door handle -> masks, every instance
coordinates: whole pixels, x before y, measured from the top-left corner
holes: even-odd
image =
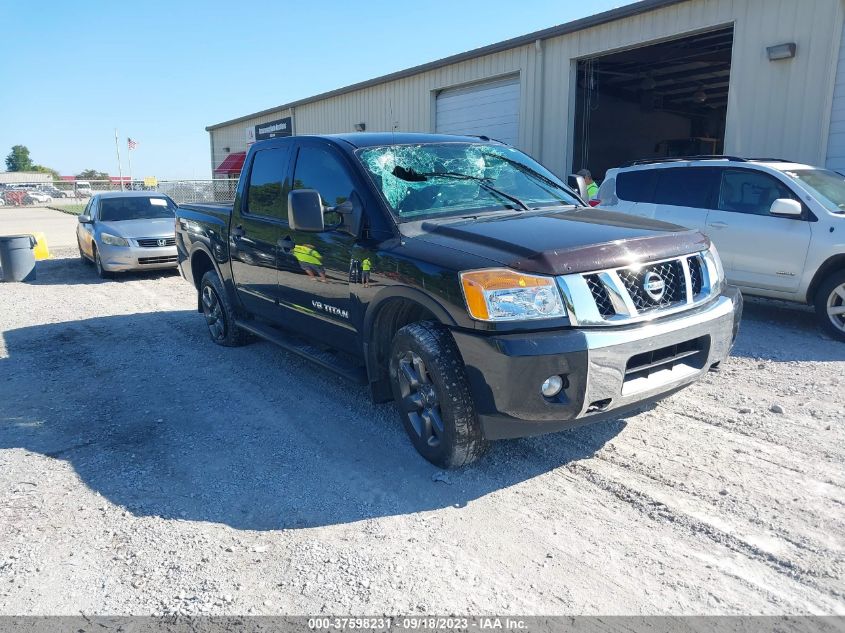
[[[281,248],[285,253],[289,253],[294,247],[294,242],[289,235],[281,238],[277,241],[277,246]]]
[[[242,226],[243,225],[237,225],[231,232],[233,238],[237,239],[243,237],[246,233]]]
[[[725,228],[729,225],[727,223],[720,221],[716,221],[714,222],[708,223],[708,226],[714,228],[720,229]]]

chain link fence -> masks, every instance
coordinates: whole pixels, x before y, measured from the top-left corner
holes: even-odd
[[[54,181],[50,183],[0,183],[0,206],[36,206],[48,204],[60,206],[64,204],[77,205],[84,203],[93,195],[99,192],[128,190],[157,192],[168,195],[177,203],[198,202],[225,202],[234,200],[237,179],[216,179],[212,180],[167,180],[159,181],[153,186],[145,185],[143,181],[128,181],[100,180]]]

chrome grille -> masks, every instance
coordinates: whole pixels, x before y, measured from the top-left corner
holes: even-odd
[[[137,262],[141,265],[161,264],[168,263],[177,263],[177,256],[173,256],[165,256],[153,257],[139,258]]]
[[[559,278],[558,285],[565,298],[572,325],[587,325],[608,326],[642,321],[688,309],[707,301],[722,290],[716,262],[706,250],[696,254],[634,264],[618,268],[565,275]]]
[[[703,275],[701,265],[701,258],[698,256],[692,256],[687,258],[688,268],[689,266],[691,288],[694,296],[699,294],[702,292],[703,284]]]
[[[165,238],[141,238],[137,239],[139,246],[147,248],[167,246],[175,246],[175,237],[169,237]],[[164,244],[159,244],[159,240],[164,240]]]
[[[664,308],[680,302],[686,301],[686,292],[683,269],[679,260],[672,260],[636,269],[621,269],[617,271],[637,310],[641,312],[659,308]],[[646,279],[649,273],[657,274],[665,285],[662,294],[658,299],[649,295],[645,288]]]
[[[602,283],[598,275],[586,275],[585,279],[598,308],[600,314],[605,318],[613,316],[616,312],[606,288]]]

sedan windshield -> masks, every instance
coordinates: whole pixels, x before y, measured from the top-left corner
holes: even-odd
[[[792,179],[800,186],[816,198],[828,210],[835,213],[845,213],[845,177],[833,171],[818,169],[785,170],[786,175]]]
[[[524,210],[555,205],[581,205],[580,201],[556,176],[521,152],[509,147],[485,144],[463,143],[434,143],[430,144],[378,146],[359,150],[358,156],[395,217],[401,222],[435,217],[473,214],[504,209]]]
[[[175,210],[172,203],[165,197],[146,197],[138,196],[132,197],[102,198],[100,202],[100,220],[106,222],[145,219],[175,218]]]

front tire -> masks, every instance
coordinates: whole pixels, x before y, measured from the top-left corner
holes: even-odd
[[[203,275],[199,290],[202,309],[211,338],[216,343],[223,346],[232,347],[243,346],[248,340],[248,333],[236,326],[236,313],[216,271],[210,270]]]
[[[108,279],[112,277],[113,273],[105,269],[101,260],[100,256],[99,251],[96,247],[93,247],[94,257],[94,261],[96,269],[98,276],[102,279]]]
[[[423,457],[435,465],[445,469],[458,468],[479,459],[487,447],[476,414],[463,362],[450,331],[441,325],[433,322],[419,322],[402,327],[393,338],[389,369],[394,398],[399,408],[403,424],[414,446]]]
[[[815,303],[815,311],[821,325],[829,335],[845,342],[845,270],[830,274],[822,283],[816,292]]]
[[[87,265],[91,263],[89,258],[85,256],[81,243],[78,238],[77,242],[78,244],[79,255],[82,262],[82,263]]]

